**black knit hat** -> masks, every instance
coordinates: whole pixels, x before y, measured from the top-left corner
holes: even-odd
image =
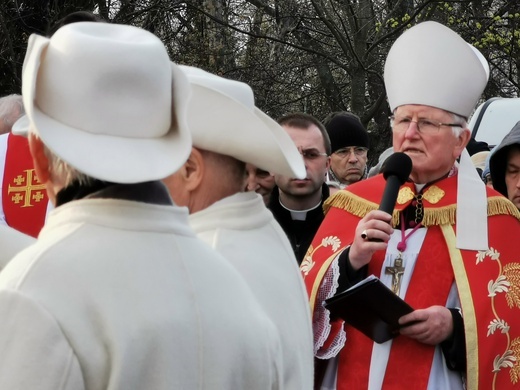
[[[357,116],[348,112],[338,112],[330,114],[324,121],[324,124],[329,135],[331,143],[331,152],[333,153],[339,149],[346,147],[353,146],[364,147],[369,148],[369,138],[368,133]]]

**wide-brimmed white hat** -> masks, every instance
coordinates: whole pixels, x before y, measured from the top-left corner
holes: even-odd
[[[253,164],[257,167],[270,172],[303,179],[306,175],[303,159],[291,138],[280,125],[255,106],[253,92],[249,85],[241,82],[223,78],[194,67],[179,66],[187,77],[192,89],[192,97],[188,106],[188,123],[193,139],[193,145],[198,148],[233,157],[241,161]]]
[[[479,52],[473,48],[456,33],[447,27],[434,21],[429,21],[418,24],[405,32],[395,41],[390,50],[385,63],[384,78],[389,104],[392,111],[399,106],[407,104],[417,104],[435,107],[457,114],[466,118],[471,114],[487,83],[489,72],[487,63]]]
[[[63,26],[50,39],[36,35],[30,36],[23,68],[22,91],[27,118],[19,121],[14,132],[20,132],[29,125],[35,127],[46,146],[70,165],[89,176],[103,180],[120,183],[133,183],[164,178],[178,169],[186,160],[191,149],[191,137],[186,124],[186,108],[190,93],[189,83],[177,66],[171,64],[164,45],[156,36],[142,29],[130,26],[103,23],[81,22]]]

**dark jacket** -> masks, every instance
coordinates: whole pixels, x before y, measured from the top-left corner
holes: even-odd
[[[507,197],[507,189],[505,181],[505,177],[508,155],[509,150],[516,144],[520,149],[520,122],[517,123],[510,132],[506,135],[502,141],[492,152],[489,163],[490,172],[494,189]]]
[[[301,264],[306,252],[312,241],[320,225],[324,218],[323,207],[323,203],[330,195],[329,189],[327,185],[323,183],[322,190],[322,199],[320,206],[308,212],[305,221],[292,220],[290,211],[281,206],[279,199],[279,191],[278,186],[274,188],[267,206],[271,211],[277,221],[281,226],[288,237],[295,254],[298,264]]]

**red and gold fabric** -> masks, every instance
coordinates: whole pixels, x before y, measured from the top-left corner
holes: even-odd
[[[44,185],[39,182],[34,170],[32,158],[29,150],[28,141],[25,137],[9,134],[7,142],[7,151],[5,160],[2,193],[2,206],[5,216],[7,224],[15,229],[34,237],[36,237],[43,226],[47,212],[48,196]]]
[[[404,300],[416,309],[445,304],[451,285],[455,281],[461,302],[466,337],[467,365],[467,389],[505,389],[520,388],[520,257],[514,237],[520,237],[520,214],[514,205],[492,189],[488,189],[488,215],[489,251],[457,250],[455,241],[456,225],[457,177],[453,176],[430,185],[423,194],[424,217],[422,223],[428,229]],[[322,281],[335,257],[353,241],[353,234],[360,219],[370,211],[377,209],[386,183],[381,175],[350,186],[330,197],[325,206],[327,214],[300,268],[310,297],[310,304],[313,311],[322,303],[317,300]],[[427,388],[434,348],[402,336],[393,341],[382,389]],[[339,354],[338,389],[367,389],[372,341],[346,324],[347,342]],[[401,213],[415,197],[414,183],[406,183],[401,187],[393,217],[393,224],[396,225]],[[369,266],[369,272],[378,276],[385,255],[382,251],[375,254]],[[341,329],[337,322],[332,325],[328,340],[333,339]]]

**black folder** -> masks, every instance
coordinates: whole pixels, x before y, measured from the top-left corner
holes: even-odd
[[[378,278],[371,276],[365,280],[325,301],[325,307],[331,312],[332,316],[341,318],[377,343],[383,343],[399,335],[399,329],[404,325],[399,325],[398,320],[401,316],[411,313],[414,309],[382,283]]]

